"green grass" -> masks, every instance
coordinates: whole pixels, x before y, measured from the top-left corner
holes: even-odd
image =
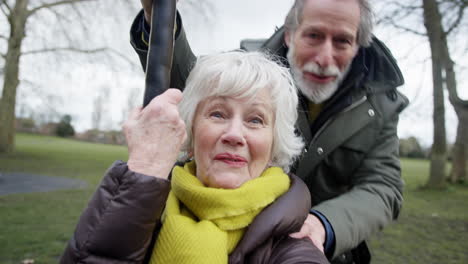
[[[45,193],[17,194],[0,196],[0,264],[20,263],[22,259],[33,258],[36,264],[47,263],[56,263],[73,231],[79,216],[90,198],[106,169],[117,159],[127,160],[126,147],[87,143],[57,138],[23,134],[18,134],[16,138],[16,152],[6,155],[0,153],[0,171],[23,172],[52,176],[80,179],[89,183],[86,189],[54,191]],[[373,253],[373,263],[468,263],[468,249],[466,240],[468,239],[468,186],[449,185],[447,189],[442,191],[425,190],[421,188],[427,178],[429,167],[428,161],[414,160],[402,160],[403,175],[406,185],[404,196],[405,202],[399,220],[385,229],[382,233],[375,235],[371,242]]]
[[[420,160],[410,160],[402,159],[403,176],[406,185],[404,193],[404,205],[398,221],[385,229],[381,234],[377,234],[371,241],[374,255],[374,263],[468,263],[468,248],[467,244],[468,234],[468,185],[450,185],[444,190],[429,190],[422,188],[426,181],[429,173],[429,162]]]
[[[73,231],[79,216],[90,198],[106,169],[117,159],[127,160],[126,147],[98,144],[93,144],[53,137],[48,137],[35,135],[17,134],[16,141],[16,150],[13,154],[0,155],[0,172],[21,172],[60,177],[64,177],[85,180],[88,184],[88,188],[76,190],[66,190],[43,193],[19,194],[0,196],[0,264],[18,263],[23,259],[30,258],[35,259],[36,263],[56,263]]]

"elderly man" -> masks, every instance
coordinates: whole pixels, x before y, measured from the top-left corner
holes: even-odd
[[[297,127],[306,142],[306,149],[292,170],[303,179],[310,189],[313,203],[309,216],[300,231],[290,235],[297,238],[307,237],[335,263],[370,263],[370,255],[365,240],[372,234],[381,229],[398,216],[402,203],[402,183],[398,153],[398,141],[397,132],[398,116],[408,103],[407,99],[395,89],[405,81],[394,59],[384,44],[372,36],[373,22],[372,11],[368,0],[296,0],[285,20],[285,25],[263,44],[262,49],[287,59],[296,84],[302,94]],[[195,58],[186,40],[180,16],[178,16],[174,60],[172,72],[172,87],[182,88]],[[151,0],[142,0],[144,11],[138,15],[132,27],[132,44],[139,55],[145,69],[147,45]]]

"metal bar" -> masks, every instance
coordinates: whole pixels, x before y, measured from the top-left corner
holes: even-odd
[[[144,100],[143,105],[144,107],[150,103],[153,98],[161,94],[169,88],[170,82],[170,76],[172,64],[174,41],[174,29],[176,10],[176,0],[153,0],[151,23],[150,41],[148,49]]]

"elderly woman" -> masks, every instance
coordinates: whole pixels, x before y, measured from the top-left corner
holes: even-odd
[[[171,89],[154,99],[146,108],[135,110],[123,126],[128,141],[129,159],[127,163],[117,162],[112,165],[82,216],[60,263],[269,263],[328,263],[322,252],[307,239],[296,239],[288,235],[301,229],[310,207],[310,195],[305,185],[295,176],[286,174],[290,165],[301,151],[303,143],[294,132],[298,99],[288,70],[261,53],[230,52],[201,57],[190,74],[183,96],[179,90]],[[181,165],[173,167],[178,157]]]

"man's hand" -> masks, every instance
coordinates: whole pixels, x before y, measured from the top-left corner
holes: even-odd
[[[150,24],[151,21],[152,7],[153,0],[140,0],[141,2],[142,7],[143,7],[145,19],[148,24]],[[175,0],[177,4],[178,1],[179,0]]]
[[[323,252],[324,252],[323,243],[324,245],[325,240],[326,232],[325,234],[325,229],[320,220],[315,216],[311,214],[309,214],[306,219],[300,231],[292,234],[290,234],[290,237],[296,238],[298,239],[306,237],[310,239],[317,248]]]
[[[129,155],[128,166],[130,170],[151,176],[163,178],[167,178],[173,166],[176,161],[181,147],[187,136],[184,121],[180,118],[177,106],[182,98],[182,94],[180,90],[174,89],[168,89],[167,91],[153,99],[144,109],[140,108],[133,110],[128,119],[124,124],[123,128],[127,141]]]
[[[151,20],[152,4],[152,0],[141,0],[141,4],[143,8],[144,12],[145,19],[148,24],[149,24]]]

